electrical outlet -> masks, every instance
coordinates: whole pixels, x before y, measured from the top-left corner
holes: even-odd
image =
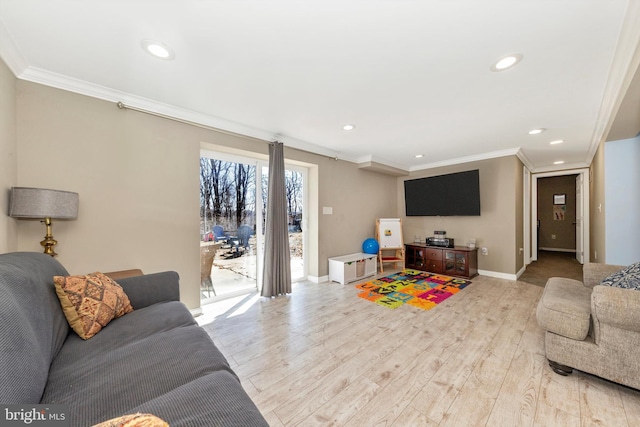
[[[488,255],[489,253],[489,251],[487,247],[482,247],[481,250],[481,254],[484,255]]]
[[[597,260],[597,251],[594,251],[594,260]]]
[[[551,239],[555,240],[556,239],[556,235],[554,234],[552,234],[551,237]]]

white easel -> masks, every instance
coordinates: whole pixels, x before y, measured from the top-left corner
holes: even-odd
[[[404,266],[405,256],[405,250],[403,242],[402,227],[402,220],[398,218],[380,218],[376,220],[376,238],[379,244],[378,258],[381,272],[383,272],[383,263],[394,263],[395,267],[399,262],[401,270]]]

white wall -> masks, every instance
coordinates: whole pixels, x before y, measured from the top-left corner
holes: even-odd
[[[605,143],[605,196],[606,204],[605,208],[606,246],[606,263],[613,264],[627,265],[640,261],[640,137]]]

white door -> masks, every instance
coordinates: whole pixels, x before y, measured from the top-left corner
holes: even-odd
[[[575,224],[576,232],[576,258],[582,265],[584,262],[584,251],[583,228],[584,211],[583,200],[583,175],[579,173],[576,177],[576,220]]]

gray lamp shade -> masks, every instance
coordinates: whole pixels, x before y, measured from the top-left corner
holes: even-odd
[[[79,197],[78,193],[72,192],[38,188],[18,187],[12,187],[9,208],[9,216],[19,218],[35,218],[70,219],[76,219],[78,214],[78,209]]]

